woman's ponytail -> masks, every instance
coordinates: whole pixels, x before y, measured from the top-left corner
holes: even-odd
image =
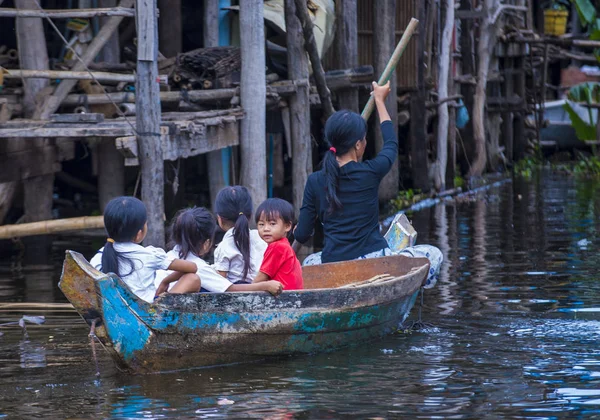
[[[329,214],[342,208],[342,205],[337,195],[339,180],[340,167],[336,159],[335,152],[330,149],[325,155],[323,159],[322,167],[325,178],[325,195],[328,205],[328,212]]]
[[[330,149],[326,152],[322,162],[322,168],[325,178],[325,196],[328,203],[328,212],[329,214],[342,208],[342,204],[338,197],[338,191],[340,171],[340,167],[335,156],[342,156],[351,150],[357,142],[365,138],[367,128],[366,123],[360,115],[351,111],[346,110],[342,110],[334,113],[327,121],[325,125],[325,136],[326,142],[330,144]]]

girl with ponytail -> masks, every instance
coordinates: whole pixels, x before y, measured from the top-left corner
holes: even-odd
[[[223,239],[216,249],[214,256],[214,268],[224,277],[232,283],[252,283],[260,268],[267,245],[260,237],[257,231],[249,229],[249,223],[253,209],[251,196],[246,188],[241,186],[224,187],[217,195],[214,208],[219,226],[226,232]]]
[[[198,292],[200,288],[200,280],[196,274],[197,266],[192,262],[185,261],[170,256],[162,249],[150,246],[144,247],[140,245],[147,233],[147,215],[145,205],[139,199],[132,197],[124,196],[115,198],[107,204],[104,214],[104,223],[108,237],[105,246],[94,256],[90,262],[95,268],[105,273],[114,273],[124,281],[134,294],[148,302],[152,302],[156,296],[167,290],[170,284],[176,282],[171,289],[172,293],[179,293]],[[156,272],[161,269],[166,270],[173,270],[172,274],[164,278],[159,284],[155,285]]]
[[[205,208],[196,207],[180,210],[174,217],[170,231],[170,245],[172,249],[166,254],[174,258],[178,258],[195,263],[198,269],[197,274],[202,280],[202,291],[215,293],[232,292],[266,291],[277,297],[282,291],[284,286],[278,281],[272,280],[254,284],[233,284],[221,275],[202,258],[212,249],[216,225],[215,217]],[[157,276],[156,282],[160,282],[165,277],[171,273],[167,271],[160,271]]]

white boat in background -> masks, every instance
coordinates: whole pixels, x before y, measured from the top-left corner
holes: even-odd
[[[545,123],[540,132],[540,138],[542,146],[547,147],[552,147],[560,149],[565,149],[585,147],[587,142],[579,140],[573,127],[568,113],[563,106],[568,102],[578,115],[585,121],[595,125],[598,117],[598,109],[590,109],[570,101],[564,99],[545,102],[543,112]],[[535,107],[540,110],[540,104]]]

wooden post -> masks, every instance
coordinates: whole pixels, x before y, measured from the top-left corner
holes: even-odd
[[[462,74],[467,75],[473,75],[476,68],[474,59],[475,55],[473,50],[474,44],[473,36],[474,28],[473,19],[462,19],[461,24],[460,49],[461,49],[461,66]],[[462,142],[464,147],[461,146],[459,153],[462,173],[467,173],[470,169],[470,163],[474,158],[474,150],[472,117],[462,131]],[[473,101],[475,90],[473,85],[469,84],[461,84],[459,93],[463,96],[465,105],[471,117],[473,106]],[[472,0],[460,0],[460,11],[473,11]]]
[[[304,188],[309,175],[312,171],[312,164],[310,120],[309,86],[298,86],[296,94],[291,97],[289,101],[291,118],[290,130],[292,147],[293,201],[296,217],[298,217],[303,198]],[[301,24],[296,13],[296,5],[294,0],[285,0],[285,11],[287,46],[287,56],[288,78],[292,80],[298,80],[307,79],[309,74],[308,59],[303,47],[304,42]]]
[[[523,110],[518,112],[514,113],[514,142],[513,157],[515,162],[525,157],[527,145],[527,140],[525,137],[525,118]],[[524,66],[526,57],[522,56],[515,59],[515,68],[521,70],[516,73],[515,82],[515,91],[523,101],[526,101],[526,78]]]
[[[156,11],[156,0],[136,0],[137,34],[138,45],[137,58],[136,109],[141,109],[145,111],[136,113],[136,127],[142,183],[142,200],[146,205],[148,213],[148,234],[144,242],[145,245],[164,247],[165,240],[164,219],[164,166],[162,146],[160,132],[161,112],[159,92],[157,60],[158,50],[158,29]]]
[[[108,19],[94,38],[82,56],[82,64],[78,59],[71,70],[76,71],[84,71],[86,66],[92,62],[117,29],[124,17],[118,16],[113,16]],[[42,104],[36,108],[35,119],[48,119],[51,114],[55,113],[62,102],[77,82],[77,80],[62,80],[51,96],[47,97]],[[130,8],[134,5],[135,0],[121,0],[120,7]]]
[[[456,114],[457,108],[453,106],[449,110],[448,137],[449,154],[448,155],[448,166],[445,174],[446,180],[446,188],[455,188],[454,181],[457,174],[456,157],[457,152],[456,141]],[[456,94],[456,88],[454,80],[456,67],[456,61],[454,56],[456,41],[456,28],[452,32],[451,56],[449,69],[448,86],[448,95],[453,96]]]
[[[249,189],[255,206],[257,206],[267,198],[266,161],[266,143],[265,139],[266,127],[266,95],[264,21],[263,0],[245,0],[240,9],[240,22],[241,44],[241,58],[242,62],[240,90],[240,102],[246,113],[246,117],[241,122],[240,134],[241,168],[241,183]]]
[[[436,173],[434,177],[435,187],[438,191],[444,191],[446,187],[446,177],[448,145],[449,113],[448,115],[448,102],[442,102],[442,100],[448,97],[448,78],[450,71],[451,53],[451,45],[454,26],[454,0],[445,0],[445,20],[441,42],[441,51],[439,56],[438,73],[438,99],[441,103],[438,107],[437,146]]]
[[[374,19],[373,23],[374,31],[373,44],[375,70],[375,74],[379,75],[383,73],[390,58],[395,50],[396,42],[395,38],[396,6],[396,0],[380,0],[372,3],[374,4],[373,15]],[[380,184],[379,191],[379,198],[380,202],[387,202],[397,196],[399,183],[398,159],[396,159],[391,169]],[[397,119],[397,79],[395,71],[390,78],[390,85],[391,91],[386,100],[386,106],[391,117],[394,129],[397,133],[398,126]],[[379,152],[383,146],[383,140],[380,129],[375,128],[375,141],[376,151]]]
[[[313,74],[323,110],[324,118],[328,119],[335,111],[331,102],[331,95],[325,79],[324,72],[314,36],[314,26],[308,12],[307,2],[304,0],[295,0],[296,10],[296,14],[300,21],[303,30],[304,38],[304,47],[310,58]]]
[[[418,18],[421,23],[416,50],[417,76],[417,90],[411,94],[410,111],[411,116],[410,123],[410,147],[413,184],[414,188],[426,193],[430,188],[428,174],[427,138],[426,117],[426,93],[424,80],[425,68],[424,50],[425,46],[426,30],[427,26],[425,2],[422,1],[418,3]]]
[[[514,136],[513,123],[513,112],[505,112],[502,116],[503,121],[502,126],[502,137],[504,138],[505,152],[505,156],[509,162],[513,162],[513,144]],[[514,74],[512,73],[514,69],[513,58],[507,55],[504,59],[504,68],[505,72],[503,90],[503,96],[508,99],[512,98],[514,93]]]
[[[336,5],[336,25],[335,45],[336,61],[340,68],[353,68],[358,66],[358,42],[357,19],[357,0],[340,1]],[[355,87],[348,89],[343,89],[337,92],[338,102],[338,107],[359,113],[359,106],[358,91]]]
[[[159,45],[160,51],[166,58],[173,57],[182,52],[182,0],[158,0],[158,5],[160,13],[158,24],[159,26]],[[213,0],[208,3],[215,3],[217,0]]]
[[[114,140],[110,141],[99,141],[96,151],[99,163],[98,170],[98,192],[100,208],[103,211],[107,203],[113,198],[124,195],[125,191],[125,168],[123,155],[118,151]],[[102,60],[107,63],[120,63],[120,51],[118,31],[115,31],[110,37],[101,52]],[[109,8],[117,6],[117,0],[99,0],[99,6]],[[108,22],[108,18],[101,18],[102,27]],[[89,108],[93,109],[93,105]]]
[[[22,69],[47,70],[49,64],[42,18],[16,18],[16,28],[20,65]],[[25,218],[27,222],[35,222],[52,218],[52,213],[54,173],[50,173],[30,178],[24,180],[24,200]],[[25,117],[31,117],[34,113],[36,102],[36,97],[44,87],[48,85],[48,79],[26,79],[24,83],[24,94],[23,103]],[[48,238],[34,238],[27,242],[26,262],[45,263],[49,261],[51,248],[51,244]],[[56,152],[47,139],[40,138],[34,140],[31,152],[32,157],[45,154],[52,154],[49,160],[56,161]],[[20,9],[37,9],[37,2],[33,0],[17,0],[14,5]],[[23,147],[22,142],[18,147]]]
[[[203,30],[203,40],[205,48],[219,46],[219,5],[218,1],[212,0],[204,0]],[[222,150],[209,152],[207,158],[209,181],[209,188],[211,205],[214,206],[217,193],[226,185],[223,170],[224,168],[222,156]]]

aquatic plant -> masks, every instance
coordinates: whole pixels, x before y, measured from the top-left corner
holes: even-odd
[[[527,157],[519,161],[514,165],[513,170],[514,175],[519,176],[526,179],[531,179],[533,175],[534,171],[540,168],[542,164],[539,158],[535,157]]]
[[[580,158],[578,162],[574,165],[573,171],[574,175],[581,177],[590,178],[600,178],[600,158],[596,156],[585,156],[580,153]]]
[[[395,199],[390,200],[390,205],[395,213],[396,212],[404,209],[419,201],[423,198],[419,190],[408,189],[399,191]]]

